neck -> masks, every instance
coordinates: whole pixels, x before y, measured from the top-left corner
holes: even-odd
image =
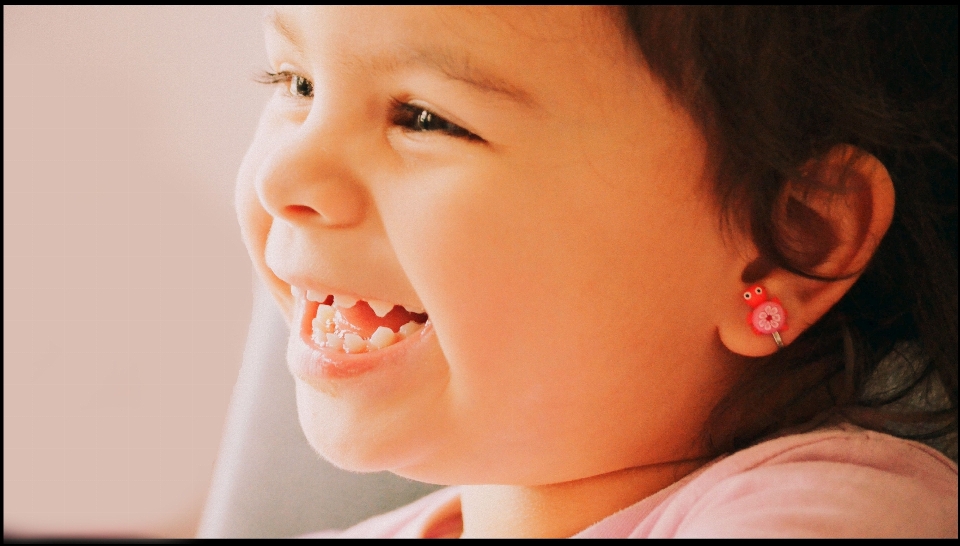
[[[694,460],[631,468],[569,482],[538,486],[483,485],[462,487],[461,500],[463,524],[463,537],[569,537],[610,515],[647,497],[675,482],[704,464],[706,459]]]

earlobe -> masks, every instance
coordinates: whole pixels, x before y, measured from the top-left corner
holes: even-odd
[[[733,353],[753,357],[769,355],[779,348],[771,332],[757,332],[753,324],[745,324],[742,318],[747,311],[742,293],[754,284],[762,285],[766,299],[776,299],[785,316],[789,314],[789,329],[782,328],[777,332],[784,345],[788,345],[810,326],[817,321],[846,294],[869,263],[892,221],[895,200],[893,183],[885,167],[877,158],[850,145],[840,145],[832,149],[827,155],[804,166],[800,179],[786,182],[776,210],[776,219],[778,248],[790,263],[759,268],[757,264],[766,260],[762,257],[742,262],[740,285],[724,307],[731,313],[739,314],[739,320],[721,320],[718,328],[721,341]],[[740,300],[740,312],[736,311],[735,296]]]
[[[768,355],[789,344],[798,335],[791,326],[794,317],[788,309],[789,304],[782,301],[769,286],[778,286],[776,279],[770,278],[775,284],[761,284],[745,285],[739,294],[734,294],[729,298],[728,315],[717,328],[722,343],[731,351],[742,356],[757,357]]]

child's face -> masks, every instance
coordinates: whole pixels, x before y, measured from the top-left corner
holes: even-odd
[[[707,412],[726,386],[728,373],[716,332],[718,301],[738,301],[739,293],[717,293],[717,281],[735,276],[736,252],[724,246],[704,169],[706,147],[691,118],[670,102],[622,38],[612,18],[597,8],[322,7],[281,9],[266,27],[271,72],[289,72],[303,78],[278,84],[239,174],[237,205],[244,238],[254,263],[292,325],[288,361],[296,378],[301,421],[312,446],[338,465],[359,470],[383,470],[438,483],[554,483],[685,456]],[[291,285],[423,308],[430,318],[422,334],[360,356],[313,350],[300,338],[304,302],[291,296]],[[423,108],[479,137],[457,130],[415,108]]]

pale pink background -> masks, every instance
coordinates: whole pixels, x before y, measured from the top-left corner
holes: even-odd
[[[4,7],[4,362],[3,387],[4,531],[16,533],[192,536],[207,491],[229,399],[239,366],[251,309],[251,268],[240,239],[232,205],[234,176],[268,91],[250,81],[255,70],[265,67],[259,7]]]

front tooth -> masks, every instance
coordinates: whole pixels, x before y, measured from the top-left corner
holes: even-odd
[[[343,347],[347,353],[358,353],[366,351],[368,342],[358,335],[353,333],[347,333],[343,339]]]
[[[334,333],[336,329],[335,324],[332,320],[328,320],[324,321],[319,319],[315,319],[312,323],[312,328],[314,333],[326,334],[327,333]]]
[[[419,307],[403,305],[404,309],[411,313],[418,314],[422,314],[426,313],[424,309]]]
[[[306,290],[306,299],[311,301],[323,303],[327,299],[327,295],[317,291],[311,290]]]
[[[336,312],[332,306],[321,304],[318,308],[316,315],[316,319],[321,319],[324,323],[329,320],[333,320]]]
[[[376,300],[368,300],[367,303],[378,317],[382,318],[393,309],[394,305],[393,304]]]
[[[326,346],[334,349],[341,350],[343,349],[343,340],[334,333],[327,333],[325,337],[326,337]]]
[[[381,349],[394,343],[396,335],[390,328],[383,326],[379,326],[371,336],[369,341],[372,346],[378,349]]]
[[[312,325],[314,332],[327,333],[333,332],[335,328],[334,320],[335,310],[330,306],[321,304],[318,308],[316,316],[312,321]]]
[[[334,305],[343,309],[351,308],[357,303],[358,299],[343,295],[334,295]]]
[[[292,285],[290,287],[291,295],[296,299],[299,295],[299,291],[296,286]]]
[[[421,329],[423,325],[413,321],[411,321],[400,327],[399,332],[404,338],[408,337]]]

